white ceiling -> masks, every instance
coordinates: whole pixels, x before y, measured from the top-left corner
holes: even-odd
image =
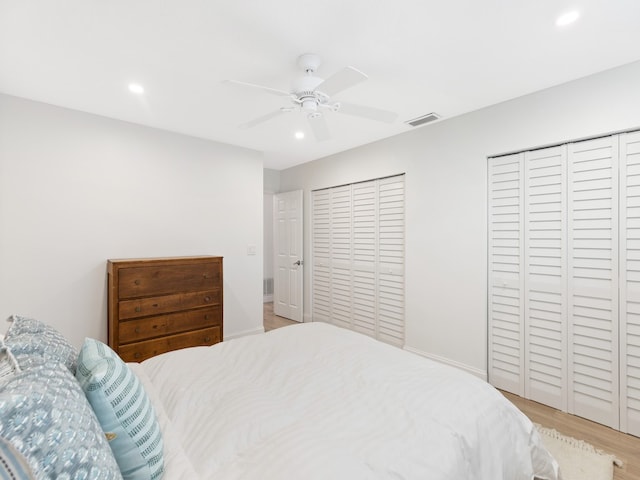
[[[141,124],[264,151],[266,168],[282,169],[413,129],[403,122],[432,111],[448,118],[640,59],[640,0],[314,0],[0,0],[0,92]],[[370,75],[368,80],[338,94],[334,99],[398,112],[398,120],[391,125],[332,112],[325,113],[333,139],[323,142],[314,141],[303,113],[293,111],[250,129],[238,129],[238,125],[289,104],[287,99],[222,82],[228,78],[289,91],[292,79],[301,72],[295,62],[300,53],[317,52],[324,60],[316,75],[325,78],[350,65]],[[571,26],[560,28],[554,24],[558,15],[572,9],[580,10],[581,18]],[[131,81],[143,85],[146,93],[138,97],[127,90]],[[306,139],[295,140],[294,131],[306,131]]]

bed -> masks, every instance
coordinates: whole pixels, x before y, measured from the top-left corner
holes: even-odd
[[[544,448],[532,423],[494,388],[474,376],[377,341],[357,333],[322,323],[306,323],[220,343],[210,347],[194,347],[170,352],[126,366],[152,406],[162,439],[162,474],[154,478],[177,479],[341,479],[528,480],[535,479],[558,480],[558,465]]]

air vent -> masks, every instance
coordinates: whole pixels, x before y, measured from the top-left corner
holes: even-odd
[[[440,118],[440,116],[433,112],[416,118],[405,122],[406,123],[410,125],[415,127],[421,125],[434,121]]]

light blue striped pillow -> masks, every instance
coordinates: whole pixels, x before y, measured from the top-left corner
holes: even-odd
[[[161,478],[164,470],[163,459],[163,445],[160,428],[153,408],[140,381],[124,362],[106,345],[96,340],[86,338],[78,358],[76,376],[90,403],[108,439],[124,479],[129,480],[156,480]]]

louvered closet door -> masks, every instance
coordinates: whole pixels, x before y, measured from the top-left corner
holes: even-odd
[[[389,343],[400,346],[404,344],[404,175],[391,177],[312,192],[313,271],[312,276],[312,298],[313,320],[325,321],[361,332]]]
[[[524,229],[525,253],[524,257],[525,309],[524,315],[525,333],[525,397],[566,411],[566,308],[566,216],[566,146],[561,146],[525,152]]]
[[[377,180],[378,196],[379,227],[378,248],[378,330],[377,339],[399,346],[404,345],[404,307],[405,303],[404,294],[404,227],[405,223],[404,200],[404,175]]]
[[[312,283],[313,287],[312,304],[313,315],[315,320],[328,322],[331,316],[330,246],[331,242],[331,190],[321,190],[312,193],[312,243],[313,247],[312,262]]]
[[[522,189],[523,185],[523,153],[489,159],[488,172],[488,204],[489,294],[488,308],[489,324],[489,380],[495,387],[524,396],[524,294],[522,269],[523,251],[522,221],[523,217]]]
[[[377,329],[376,321],[377,313],[376,286],[376,268],[378,253],[378,196],[375,182],[363,182],[352,186],[353,204],[353,329],[362,333],[375,337]]]
[[[621,369],[620,430],[640,437],[640,132],[620,135],[620,266],[620,363]]]
[[[569,230],[569,308],[568,357],[569,377],[568,385],[569,401],[568,408],[569,412],[615,428],[619,427],[618,324],[618,136],[568,144]]]
[[[345,186],[331,189],[331,202],[330,206],[331,222],[331,230],[330,237],[331,241],[330,254],[331,267],[330,272],[331,296],[331,322],[341,327],[352,328],[352,244],[351,240],[352,230],[352,209],[351,186]]]

